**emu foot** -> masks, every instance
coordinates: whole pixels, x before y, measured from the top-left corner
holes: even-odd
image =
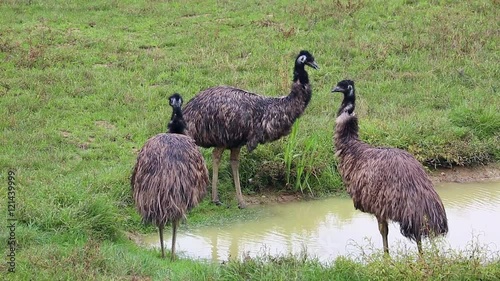
[[[386,259],[391,259],[391,255],[390,255],[388,250],[386,251],[385,249],[384,252],[383,257]]]
[[[219,200],[215,200],[211,202],[213,203],[217,206],[221,206],[224,204]]]

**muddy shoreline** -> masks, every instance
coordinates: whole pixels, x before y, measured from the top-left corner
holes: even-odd
[[[429,174],[431,178],[434,183],[447,182],[466,182],[485,181],[489,181],[500,180],[500,163],[495,163],[493,164],[476,166],[472,167],[463,167],[443,168],[431,171]]]
[[[463,183],[468,182],[491,181],[495,181],[500,180],[500,163],[493,163],[493,164],[473,166],[474,167],[463,167],[459,166],[450,168],[441,168],[429,171],[429,175],[434,184],[449,182],[456,182]],[[307,194],[297,193],[298,192],[272,191],[265,191],[252,195],[245,195],[245,199],[250,206],[257,205],[279,203],[283,203],[311,199]]]

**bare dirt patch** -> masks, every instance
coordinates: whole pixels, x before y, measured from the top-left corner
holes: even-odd
[[[71,132],[65,130],[61,130],[63,131],[60,131],[61,135],[65,138],[71,137],[72,136]]]
[[[444,168],[431,171],[430,176],[434,183],[443,182],[470,182],[479,181],[500,180],[500,163],[496,163],[492,164],[480,166],[468,167],[462,167]]]
[[[107,121],[103,120],[99,120],[94,122],[96,126],[107,129],[108,130],[114,130],[116,128],[115,125]]]
[[[307,197],[300,193],[286,192],[281,192],[265,191],[252,195],[245,195],[245,201],[250,205],[261,205],[265,204],[284,203],[298,201],[300,201]]]

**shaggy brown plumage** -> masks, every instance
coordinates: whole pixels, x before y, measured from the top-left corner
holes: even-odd
[[[375,215],[379,224],[379,229],[383,238],[384,251],[388,253],[388,244],[387,239],[388,229],[387,222],[391,220],[399,223],[401,234],[417,243],[419,253],[422,253],[420,238],[446,234],[448,230],[446,212],[439,196],[434,189],[431,181],[420,163],[410,154],[404,150],[393,148],[373,147],[361,141],[358,135],[358,119],[354,112],[354,83],[350,81],[341,81],[333,91],[344,93],[344,100],[337,114],[334,141],[337,155],[339,162],[338,168],[356,209]]]
[[[175,257],[175,247],[176,231],[179,221],[185,217],[187,212],[197,205],[205,196],[208,183],[208,172],[203,158],[193,139],[187,136],[172,132],[182,132],[183,128],[178,125],[184,123],[175,119],[182,118],[179,107],[173,106],[172,120],[169,124],[169,133],[161,133],[149,139],[140,151],[132,174],[131,181],[133,196],[138,211],[146,223],[153,223],[159,227],[162,256],[164,258],[163,229],[167,223],[171,223],[173,228],[172,245],[172,261]]]
[[[304,86],[299,83],[293,83],[290,95],[284,97],[274,98],[265,97],[242,90],[226,86],[221,86],[207,89],[198,95],[192,102],[187,104],[184,110],[185,119],[187,123],[187,134],[192,135],[198,145],[206,148],[211,147],[237,148],[246,145],[249,152],[255,149],[257,145],[276,140],[289,133],[294,122],[302,113],[310,100],[311,92],[309,85]],[[195,104],[209,105],[200,110]]]
[[[245,145],[250,153],[260,144],[273,141],[290,133],[291,128],[296,119],[301,115],[309,103],[312,93],[307,72],[303,66],[308,65],[314,68],[318,68],[312,55],[306,51],[301,51],[295,60],[294,77],[290,92],[287,96],[276,98],[266,97],[228,86],[220,86],[207,89],[199,93],[190,101],[186,105],[184,109],[184,117],[187,124],[187,134],[194,138],[197,145],[207,148],[214,147],[213,156],[212,199],[214,203],[220,204],[217,192],[217,180],[219,163],[224,149],[231,149],[231,164],[239,207],[243,209],[245,205],[240,186],[238,169],[240,148]]]

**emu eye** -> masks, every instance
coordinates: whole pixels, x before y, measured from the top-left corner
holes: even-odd
[[[302,56],[299,56],[297,60],[298,62],[303,64],[304,63],[305,63],[307,59],[305,55],[300,55]]]

